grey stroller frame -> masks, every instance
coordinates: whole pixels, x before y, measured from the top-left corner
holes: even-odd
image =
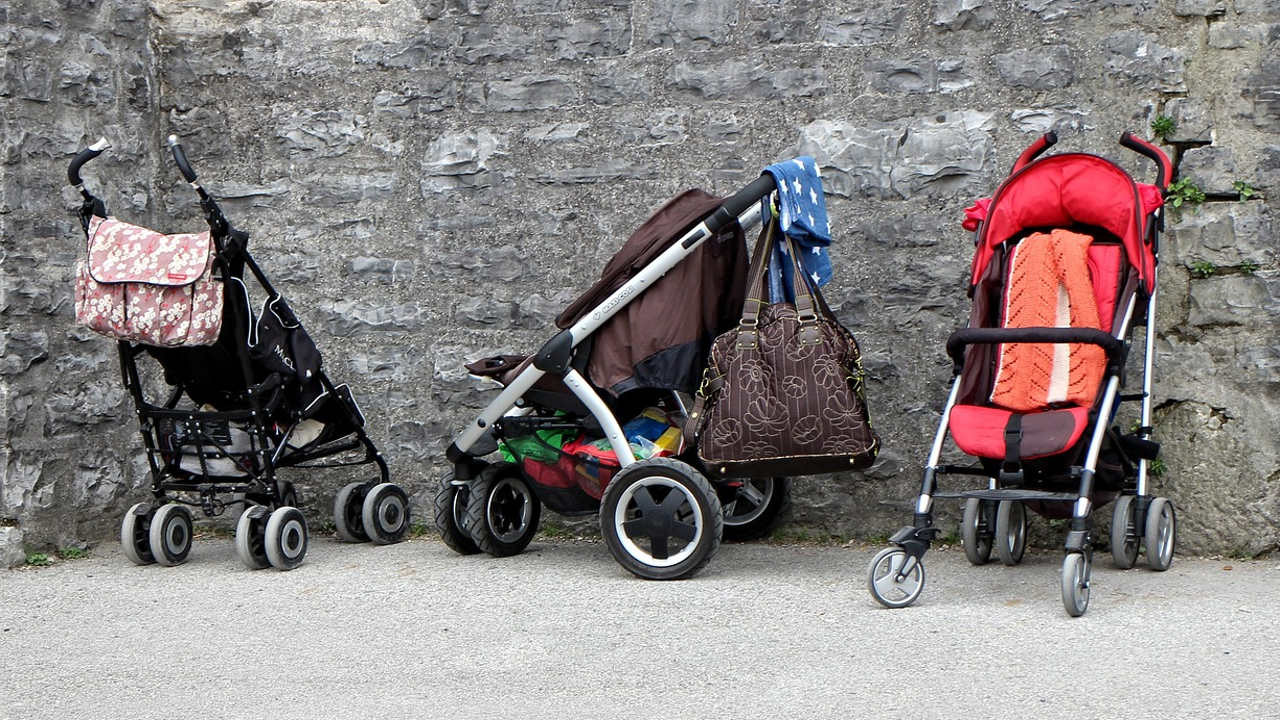
[[[531,423],[541,429],[581,427],[554,417],[524,418],[530,411],[527,397],[546,376],[556,379],[573,394],[615,451],[618,468],[601,495],[598,512],[602,534],[613,557],[632,574],[649,579],[688,578],[707,564],[720,544],[724,523],[721,496],[732,498],[741,487],[756,492],[749,484],[707,478],[692,463],[664,456],[637,460],[615,412],[585,376],[579,353],[587,348],[594,333],[670,270],[694,253],[700,245],[734,223],[745,229],[760,222],[760,200],[776,189],[775,179],[766,173],[723,202],[680,236],[618,288],[545,343],[447,448],[446,455],[454,470],[443,482],[435,506],[436,523],[447,543],[458,552],[469,553],[482,549],[496,556],[521,552],[536,534],[540,505],[536,492],[518,468],[508,463],[493,464],[480,459],[495,451],[505,424]],[[673,410],[687,420],[690,404],[681,392],[670,391]],[[782,493],[784,480],[771,477],[768,488]]]

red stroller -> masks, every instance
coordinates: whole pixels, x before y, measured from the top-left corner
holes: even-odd
[[[970,563],[986,564],[994,548],[1004,565],[1020,562],[1027,536],[1027,511],[1070,520],[1060,580],[1062,600],[1071,617],[1087,609],[1092,555],[1091,511],[1114,499],[1110,544],[1115,565],[1132,568],[1144,544],[1148,567],[1163,571],[1171,565],[1175,539],[1175,510],[1170,500],[1148,494],[1149,465],[1160,449],[1152,439],[1152,378],[1157,255],[1164,193],[1171,175],[1170,161],[1160,149],[1126,132],[1119,143],[1157,163],[1156,185],[1137,183],[1115,163],[1092,154],[1066,153],[1035,159],[1058,140],[1051,131],[1024,151],[996,193],[967,210],[966,228],[978,232],[968,291],[973,301],[968,327],[951,335],[946,348],[954,363],[954,380],[925,466],[913,524],[898,531],[870,564],[867,586],[875,599],[887,607],[904,607],[917,600],[926,582],[922,557],[940,531],[933,523],[933,500],[940,498],[964,499],[961,538]],[[1146,323],[1142,393],[1120,394],[1133,326]],[[1111,425],[1120,402],[1141,401],[1141,423],[1127,434]],[[949,474],[987,478],[984,489],[941,492],[938,481]],[[966,466],[939,463],[948,431],[957,447],[978,462]]]

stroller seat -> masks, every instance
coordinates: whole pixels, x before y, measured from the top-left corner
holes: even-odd
[[[1090,353],[1086,360],[1092,365],[1084,370],[1092,379],[1092,391],[1070,403],[1064,398],[1038,404],[1026,395],[1031,387],[1042,392],[1054,384],[1051,373],[1053,346],[1029,346],[1043,351],[1039,359],[1046,361],[1030,366],[1026,363],[995,374],[990,380],[992,387],[980,403],[958,404],[951,411],[949,429],[958,448],[969,455],[996,460],[1029,460],[1060,454],[1077,443],[1088,425],[1105,359],[1100,352]],[[1083,260],[1088,276],[1085,280],[1091,306],[1084,314],[1097,321],[1082,324],[1073,316],[1069,326],[1097,328],[1107,332],[1111,331],[1125,265],[1123,249],[1107,232],[1095,229],[1089,233]],[[1017,263],[1017,249],[1015,245],[1003,271],[1002,327],[1019,327],[1009,322],[1011,318],[1044,315],[1042,308],[1028,308],[1045,300],[1032,292],[1018,292],[1013,281],[1014,267]],[[1048,277],[1053,272],[1045,267],[1029,268],[1024,265],[1019,268],[1024,278],[1029,272]],[[1015,407],[996,399],[1008,400],[1011,396],[1019,400]],[[1016,435],[1017,451],[1011,454],[1009,442]],[[998,352],[994,360],[999,371]],[[1011,425],[1017,415],[1016,426]]]

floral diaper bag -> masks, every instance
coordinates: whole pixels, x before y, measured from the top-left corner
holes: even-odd
[[[222,322],[223,296],[221,279],[213,277],[213,245],[209,232],[167,235],[111,218],[93,217],[88,228],[87,257],[77,264],[75,302],[76,322],[113,339],[164,347],[212,345],[218,340]]]

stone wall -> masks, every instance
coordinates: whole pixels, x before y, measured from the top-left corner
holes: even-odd
[[[163,136],[178,133],[201,174],[316,336],[332,376],[352,383],[397,479],[416,494],[421,520],[449,438],[491,396],[467,378],[460,363],[489,353],[532,350],[550,334],[553,316],[594,278],[631,229],[667,198],[690,185],[730,194],[775,159],[812,153],[822,165],[836,240],[828,300],[862,341],[873,378],[868,391],[886,450],[866,476],[806,479],[797,483],[793,523],[840,535],[882,536],[905,522],[950,374],[942,343],[967,313],[963,279],[973,244],[958,222],[963,207],[994,189],[1023,147],[1049,128],[1059,131],[1061,149],[1097,151],[1146,179],[1151,165],[1114,144],[1123,128],[1146,134],[1157,115],[1177,121],[1166,147],[1207,199],[1171,218],[1160,282],[1157,437],[1166,449],[1157,489],[1179,503],[1186,552],[1259,554],[1280,544],[1280,336],[1280,282],[1274,221],[1280,190],[1280,9],[1273,0],[835,0],[601,0],[234,0],[226,2],[0,2],[5,28],[3,174],[3,466],[0,548],[58,546],[109,537],[120,512],[143,494],[145,467],[110,343],[72,327],[69,295],[77,231],[61,176],[73,151],[105,133],[116,147],[85,173],[120,215],[168,230],[201,226],[191,194],[162,150]],[[323,518],[341,474],[298,477],[315,519]]]

